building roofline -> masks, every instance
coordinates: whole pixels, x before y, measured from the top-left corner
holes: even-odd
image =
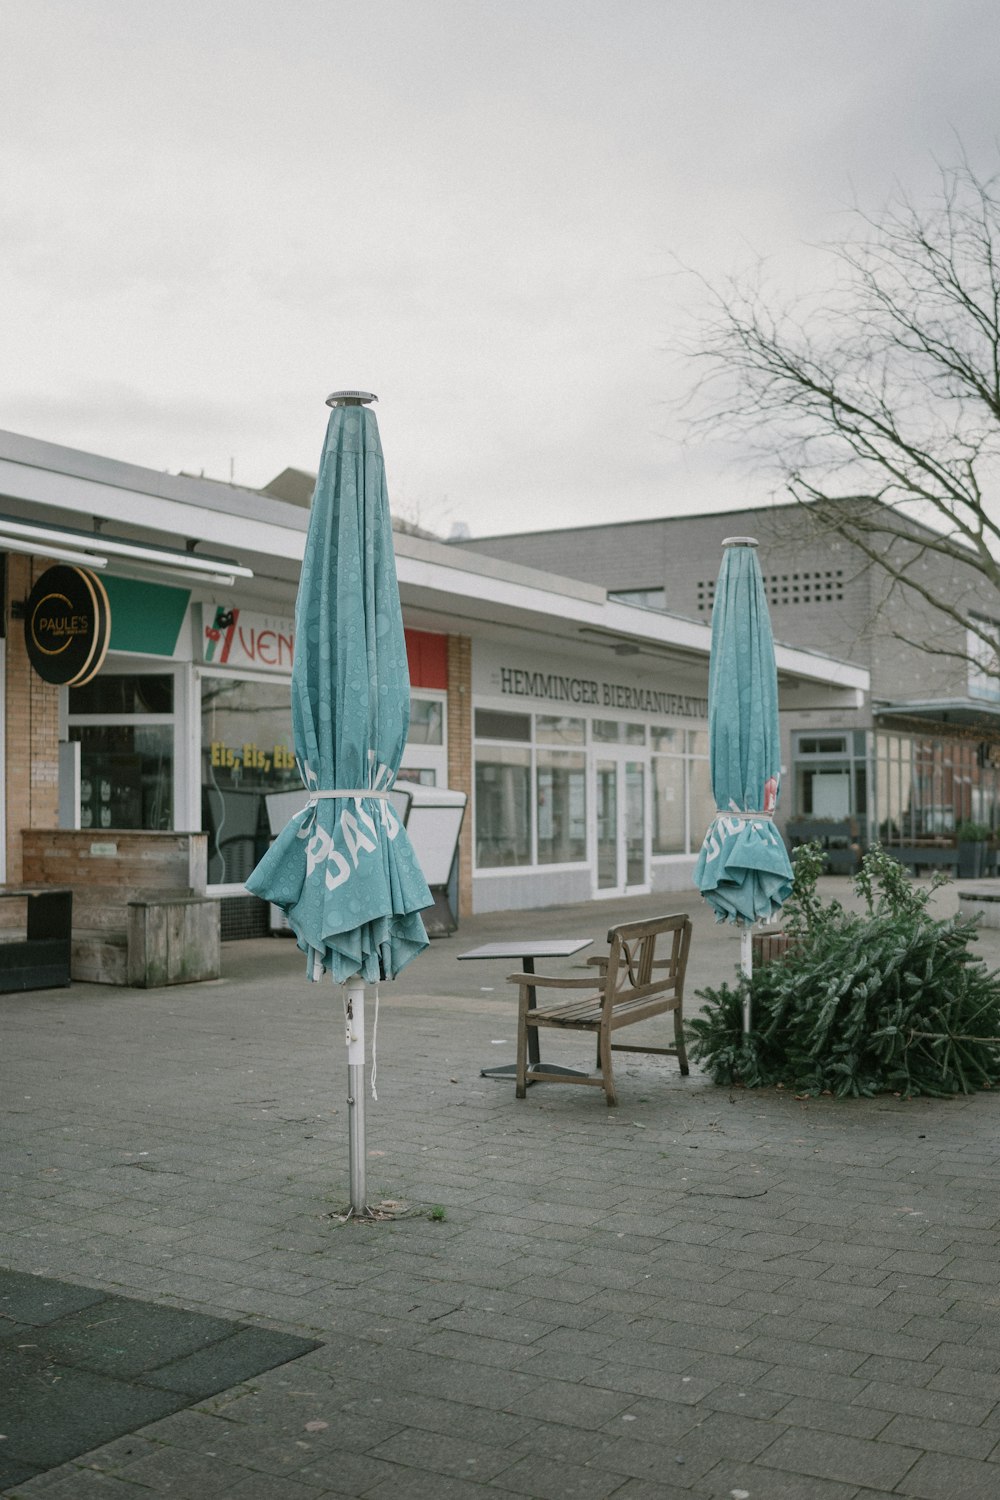
[[[116,490],[152,495],[166,500],[223,514],[263,521],[278,521],[304,531],[308,524],[308,510],[254,489],[217,480],[184,474],[174,474],[0,429],[0,460],[84,480]]]
[[[772,501],[761,505],[749,505],[717,511],[698,511],[675,515],[662,515],[505,533],[495,533],[476,537],[446,539],[446,545],[473,551],[478,543],[542,537],[555,537],[569,533],[575,534],[646,525],[667,525],[687,521],[723,520],[728,517],[772,513],[779,510],[795,508],[809,509],[822,503],[831,504],[863,503],[901,516],[908,526],[936,537],[946,534],[937,531],[926,523],[870,497],[845,495],[823,502],[806,502],[795,500]]]
[[[0,430],[0,492],[44,511],[68,511],[77,515],[102,515],[147,532],[164,532],[222,544],[242,555],[301,560],[310,513],[301,507],[225,482],[169,474]],[[711,631],[708,623],[611,599],[603,587],[447,543],[443,540],[396,533],[393,540],[400,587],[418,607],[441,608],[450,600],[465,600],[485,621],[524,620],[537,628],[557,619],[570,635],[584,634],[639,643],[646,647],[708,659]],[[796,676],[862,690],[870,683],[867,670],[814,651],[777,645],[779,669]],[[234,535],[230,517],[238,517],[244,525]],[[107,533],[96,532],[93,538],[97,546]]]
[[[755,511],[766,511],[798,505],[802,502],[793,501],[771,502],[767,505],[736,507],[721,511],[705,511],[685,513],[681,515],[659,515],[578,525],[542,528],[535,530],[446,539],[448,545],[473,550],[477,542],[544,536],[556,536],[569,532],[574,533],[644,525],[653,525],[688,520],[704,520],[744,514]]]

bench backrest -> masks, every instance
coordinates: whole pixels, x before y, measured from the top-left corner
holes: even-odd
[[[672,994],[681,1000],[691,937],[692,925],[689,917],[682,913],[618,925],[608,931],[609,953],[605,979],[605,996],[614,1004],[641,997]]]

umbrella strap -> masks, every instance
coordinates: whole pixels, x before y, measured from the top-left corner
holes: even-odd
[[[731,809],[717,809],[716,818],[723,817],[746,821],[754,821],[763,819],[773,821],[774,816],[773,812],[753,812]]]
[[[351,799],[370,798],[387,799],[390,795],[390,789],[333,789],[313,791],[309,793],[308,802],[313,803],[320,799],[337,798]]]

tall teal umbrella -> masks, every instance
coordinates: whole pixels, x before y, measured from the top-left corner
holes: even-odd
[[[714,600],[709,680],[709,740],[712,787],[717,811],[705,837],[694,872],[695,883],[715,911],[716,920],[741,924],[741,965],[745,973],[751,973],[751,927],[756,921],[773,919],[791,892],[792,868],[784,843],[773,822],[780,784],[780,747],[776,664],[766,598],[753,538],[730,538],[723,541],[724,553]]]
[[[429,941],[419,912],[433,902],[406,832],[388,799],[408,735],[409,682],[381,442],[367,392],[339,392],[328,398],[331,411],[313,499],[298,592],[291,692],[294,746],[306,800],[247,880],[247,889],[283,910],[305,956],[308,978],[319,981],[326,973],[345,987],[350,1098],[352,1210],[364,1212],[364,983],[393,978]]]

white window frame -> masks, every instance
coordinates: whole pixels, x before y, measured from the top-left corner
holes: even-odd
[[[403,754],[402,767],[415,770],[432,770],[435,774],[435,786],[448,787],[448,694],[446,690],[410,687],[410,699],[424,699],[441,704],[442,741],[440,745],[431,745],[407,741]]]

